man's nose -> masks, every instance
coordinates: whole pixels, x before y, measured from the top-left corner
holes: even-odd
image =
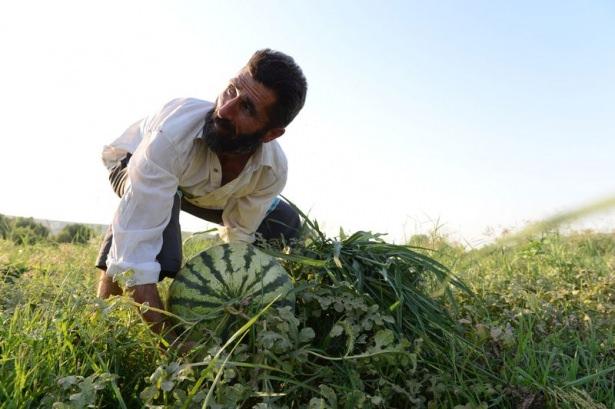
[[[238,99],[237,98],[233,98],[226,101],[219,107],[218,112],[218,116],[225,119],[232,119],[236,111],[237,103]]]

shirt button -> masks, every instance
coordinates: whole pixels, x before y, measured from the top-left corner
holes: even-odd
[[[212,170],[216,173],[220,172],[219,171],[219,169],[215,168]]]

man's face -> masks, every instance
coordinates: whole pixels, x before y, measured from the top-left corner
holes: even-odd
[[[275,132],[281,128],[268,129],[268,111],[277,99],[274,92],[252,78],[251,74],[244,68],[236,77],[232,78],[224,91],[218,96],[214,109],[207,115],[204,133],[205,140],[212,150],[217,153],[245,153],[253,151],[262,143],[275,138],[284,132]]]

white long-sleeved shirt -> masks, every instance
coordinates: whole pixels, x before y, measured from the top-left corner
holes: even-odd
[[[253,242],[255,233],[271,204],[284,187],[287,176],[287,160],[277,141],[265,143],[254,153],[239,176],[222,187],[222,169],[217,155],[209,149],[202,139],[202,132],[206,113],[214,107],[211,102],[194,99],[177,99],[168,103],[157,113],[133,124],[115,141],[103,149],[103,161],[109,170],[129,152],[133,154],[127,166],[128,182],[112,222],[113,240],[107,260],[107,274],[112,276],[132,269],[131,285],[153,283],[158,281],[160,266],[156,258],[162,247],[162,234],[170,219],[174,196],[179,188],[187,200],[201,208],[223,209],[222,217],[223,225],[218,231],[225,242],[240,241]]]

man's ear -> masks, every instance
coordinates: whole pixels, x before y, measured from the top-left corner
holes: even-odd
[[[268,130],[266,134],[261,138],[262,142],[265,143],[269,142],[281,136],[285,133],[285,128],[273,128],[269,130]]]

